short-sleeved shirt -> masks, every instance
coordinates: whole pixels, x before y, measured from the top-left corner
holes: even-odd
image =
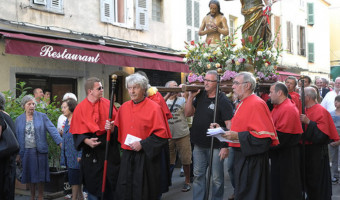
[[[177,97],[177,99],[174,105],[174,100],[172,100],[168,99],[166,102],[169,109],[173,106],[171,113],[173,117],[174,118],[169,119],[168,122],[172,136],[173,139],[185,137],[186,136],[190,134],[187,120],[184,114],[185,98],[183,97]]]
[[[207,137],[207,130],[210,126],[213,121],[214,116],[215,98],[208,98],[206,92],[204,91],[197,95],[193,102],[193,106],[195,107],[195,112],[192,127],[190,132],[191,134],[191,140],[194,144],[199,146],[203,148],[209,148],[211,143],[211,137]],[[221,127],[226,127],[225,121],[232,119],[233,115],[233,108],[231,103],[224,93],[220,93],[218,103],[216,121]],[[217,139],[215,137],[214,142],[214,148],[218,148],[222,147],[222,143]]]
[[[332,118],[334,122],[336,128],[339,135],[340,137],[340,115],[336,115],[336,113],[337,112],[333,111],[331,112],[330,113]]]
[[[35,148],[36,146],[35,133],[33,120],[29,121],[26,121],[25,134],[25,148]]]

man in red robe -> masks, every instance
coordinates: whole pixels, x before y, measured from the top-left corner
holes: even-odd
[[[117,199],[128,200],[132,199],[137,200],[154,200],[158,199],[160,194],[161,160],[161,151],[169,138],[171,138],[170,132],[167,131],[167,118],[159,105],[155,102],[146,97],[146,91],[148,87],[148,80],[143,76],[139,74],[134,74],[126,77],[126,84],[131,100],[123,104],[120,108],[114,123],[118,130],[118,140],[121,144],[123,151],[120,171],[117,184]]]
[[[71,123],[70,130],[74,137],[75,148],[78,150],[82,149],[81,170],[83,183],[89,193],[91,199],[100,199],[101,195],[104,162],[105,158],[106,138],[105,122],[109,119],[110,101],[102,97],[103,93],[103,86],[98,78],[93,77],[86,80],[85,89],[87,96],[82,102],[78,104],[74,111]],[[106,181],[106,186],[104,196],[105,199],[113,199],[119,170],[120,156],[116,137],[112,136],[109,145],[108,167]],[[112,113],[112,119],[114,119],[116,115],[117,110],[114,106]]]
[[[300,95],[296,92],[295,91],[297,84],[297,79],[293,76],[288,76],[285,81],[285,85],[286,85],[288,90],[288,94],[290,95],[292,100],[295,104],[298,109],[300,115],[302,112],[302,107],[300,97]]]
[[[258,199],[265,200],[270,199],[269,188],[269,157],[268,153],[270,146],[277,146],[279,143],[270,112],[265,102],[253,93],[256,85],[255,77],[250,72],[242,72],[237,75],[234,80],[232,86],[234,94],[240,101],[236,109],[235,114],[231,121],[231,126],[230,131],[226,131],[223,137],[233,141],[228,145],[234,147],[234,165],[235,187],[235,200],[252,199]]]
[[[317,93],[314,88],[308,86],[305,90],[305,96],[306,114],[301,114],[300,119],[305,126],[305,130],[302,136],[303,143],[306,144],[304,153],[305,165],[302,166],[305,173],[305,190],[307,194],[307,198],[310,199],[331,200],[332,192],[331,178],[329,160],[328,147],[327,145],[331,142],[339,141],[339,137],[330,113],[320,105],[316,103]]]
[[[299,118],[299,113],[297,108],[292,100],[288,98],[288,90],[284,83],[276,82],[270,88],[270,97],[271,101],[274,106],[273,110],[271,112],[274,124],[280,143],[279,145],[272,147],[270,151],[271,167],[271,200],[302,200],[302,187],[300,169],[300,153],[298,145],[303,131]]]

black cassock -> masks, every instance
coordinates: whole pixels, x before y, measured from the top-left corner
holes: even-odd
[[[105,157],[106,134],[99,136],[95,134],[89,133],[84,134],[73,134],[75,147],[78,150],[82,149],[82,156],[80,164],[80,169],[82,177],[82,181],[87,190],[92,194],[98,196],[96,197],[101,197],[102,193],[102,187],[103,173]],[[120,154],[117,141],[117,133],[115,130],[115,134],[111,134],[111,139],[109,143],[109,152],[108,157],[106,187],[104,197],[104,199],[113,199],[115,191],[118,175],[120,163]],[[92,137],[97,137],[101,144],[94,148],[90,147],[83,142],[85,138],[90,138]]]
[[[277,131],[277,133],[280,143],[278,146],[272,147],[270,151],[271,167],[271,194],[272,200],[302,200],[302,188],[300,168],[300,151],[298,146],[301,136],[300,134],[293,134],[285,133]]]
[[[305,188],[307,195],[307,200],[331,200],[332,192],[331,177],[329,161],[328,146],[330,142],[329,136],[322,132],[317,126],[317,122],[310,121],[306,131],[301,138],[308,143],[313,143],[311,144],[305,144],[305,154],[301,156],[305,156],[305,163],[304,167],[305,171]]]
[[[269,181],[269,157],[268,153],[272,140],[269,138],[257,138],[253,136],[248,132],[239,132],[239,139],[241,146],[241,148],[234,147],[235,153],[234,162],[235,184],[235,200],[270,200]]]
[[[161,193],[161,172],[162,150],[164,146],[167,142],[167,139],[161,138],[153,134],[146,139],[141,141],[142,150],[138,151],[134,151],[128,150],[123,149],[123,152],[121,160],[121,166],[118,179],[116,191],[116,199],[123,200],[158,200]]]

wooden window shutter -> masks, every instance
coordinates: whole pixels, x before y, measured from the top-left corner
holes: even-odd
[[[314,62],[314,43],[308,43],[308,62]]]
[[[314,25],[314,4],[312,3],[307,3],[307,16],[308,14],[307,19],[307,24],[310,25]]]
[[[113,22],[114,13],[113,8],[113,1],[111,0],[101,0],[100,2],[100,6],[101,20],[102,22],[111,23]]]
[[[136,0],[136,29],[141,30],[148,30],[148,5],[146,0]]]
[[[191,36],[192,32],[191,29],[187,29],[187,41],[191,41],[192,40]]]
[[[298,55],[301,55],[300,46],[300,27],[298,24],[297,29],[297,49]]]
[[[200,20],[199,22],[200,18],[199,6],[199,2],[195,1],[194,4],[194,26],[195,28],[199,28]]]
[[[305,29],[304,27],[300,27],[301,31],[300,29],[301,39],[300,43],[301,49],[301,55],[307,56],[306,55],[306,51],[305,36]]]
[[[33,2],[34,4],[45,5],[47,4],[46,0],[33,0]]]
[[[291,32],[290,27],[291,29],[290,23],[291,22],[287,21],[287,28],[286,26],[287,30],[287,50],[290,52],[292,52],[291,45]]]
[[[188,26],[192,26],[192,0],[187,0],[186,3],[186,21]]]
[[[281,32],[280,28],[281,26],[280,17],[278,16],[274,16],[274,18],[275,24],[274,22],[275,29],[275,33],[277,37],[277,40],[275,44],[277,48],[280,44],[281,46]]]
[[[290,38],[291,42],[291,46],[290,49],[291,47],[291,52],[294,53],[294,44],[293,29],[293,23],[290,23],[290,34],[291,40]]]

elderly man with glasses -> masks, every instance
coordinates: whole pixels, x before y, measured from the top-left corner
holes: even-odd
[[[259,199],[263,200],[270,199],[269,188],[269,158],[268,151],[270,146],[278,145],[278,139],[270,112],[265,102],[259,97],[254,94],[254,91],[256,83],[254,76],[248,72],[242,72],[235,77],[232,88],[235,95],[240,101],[236,109],[235,114],[231,122],[231,126],[230,131],[226,131],[222,136],[229,140],[234,141],[228,144],[234,148],[234,165],[235,187],[235,199]]]
[[[194,174],[193,191],[193,200],[202,200],[206,194],[206,173],[209,165],[211,137],[207,137],[207,130],[213,121],[215,104],[217,81],[218,73],[212,70],[207,72],[204,81],[204,86],[205,90],[194,93],[190,93],[185,105],[184,111],[186,117],[194,116],[191,131],[191,141],[194,145],[193,152],[193,170]],[[222,200],[224,193],[224,175],[223,168],[224,160],[228,155],[227,144],[221,142],[214,137],[212,171],[212,199],[217,200]],[[233,109],[231,103],[223,92],[218,95],[218,101],[216,118],[216,122],[220,126],[230,128],[230,121],[233,115]]]

